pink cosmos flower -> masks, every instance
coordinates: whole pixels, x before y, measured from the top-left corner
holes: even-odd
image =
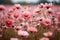
[[[19,16],[18,12],[17,14],[16,12],[13,16],[16,18],[20,17]]]
[[[50,7],[48,3],[45,3],[45,8],[49,9]]]
[[[2,26],[2,28],[7,29],[9,27],[5,26]]]
[[[44,6],[44,4],[42,2],[41,4],[37,6],[40,8],[43,8]]]
[[[30,34],[26,31],[19,30],[18,33],[19,37],[20,36],[28,37],[29,35]]]
[[[18,40],[18,38],[10,38],[10,40]]]
[[[21,9],[23,7],[19,4],[15,4],[14,7],[17,9]]]
[[[6,19],[8,20],[5,20],[6,25],[12,25],[12,20]]]
[[[51,24],[51,20],[49,19],[43,19],[42,23],[46,26],[52,25]]]
[[[8,11],[11,13],[15,11],[16,9],[16,7],[14,5],[11,9],[10,7]]]
[[[43,18],[38,17],[37,19],[36,17],[36,21],[40,23],[42,23],[42,20],[45,18],[41,17]]]
[[[54,12],[50,7],[47,11],[48,14],[53,14]]]
[[[31,24],[33,20],[31,18],[28,22],[28,24]]]
[[[13,27],[17,30],[19,30],[23,28],[20,26],[15,27],[17,26]]]
[[[49,36],[52,36],[54,34],[50,31],[43,33],[43,35],[47,37]]]
[[[43,37],[38,40],[49,40],[49,38]]]
[[[50,7],[51,7],[55,6],[51,3],[49,3]]]
[[[4,11],[6,9],[5,6],[1,5],[0,6],[0,11]]]
[[[28,26],[27,31],[33,32],[37,32],[38,31],[36,27],[29,27]]]
[[[52,3],[47,4],[49,3],[45,3],[44,7],[48,9],[52,7],[53,6]]]
[[[23,13],[21,14],[23,18],[28,19],[31,17],[31,13],[27,11],[23,11],[25,12],[21,12]]]
[[[16,7],[13,6],[12,9],[15,10],[16,10]]]
[[[11,13],[14,11],[11,7],[8,11]]]
[[[37,8],[32,12],[37,13],[39,14],[41,11],[41,9],[37,7]]]

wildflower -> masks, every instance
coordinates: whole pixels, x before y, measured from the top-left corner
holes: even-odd
[[[18,38],[10,38],[10,40],[18,40]]]
[[[19,4],[15,4],[14,7],[17,9],[21,9],[23,7]]]
[[[5,26],[2,26],[2,28],[7,29],[9,27]]]
[[[48,15],[49,14],[53,14],[54,11],[50,8],[47,10]]]
[[[50,8],[53,6],[52,3],[47,4],[49,3],[45,3],[45,8],[49,9]]]
[[[1,5],[0,6],[0,11],[4,11],[6,9],[5,6]]]
[[[18,33],[18,35],[25,37],[28,37],[29,35],[30,34],[26,31],[19,30]]]
[[[49,38],[43,37],[44,38],[40,38],[40,40],[49,40]]]
[[[13,28],[17,29],[15,30],[19,30],[23,27],[18,26]]]
[[[36,27],[28,27],[27,31],[33,32],[37,32],[38,31]]]
[[[39,14],[41,11],[42,10],[38,8],[34,10],[34,12]]]
[[[46,26],[52,25],[51,24],[51,20],[49,19],[43,19],[42,23]]]
[[[31,17],[31,13],[27,11],[26,11],[21,14],[23,18],[28,19]]]
[[[49,31],[42,34],[45,36],[52,36],[53,34],[53,33]]]
[[[37,6],[40,8],[43,8],[44,6],[44,4],[42,2],[41,4]]]
[[[5,20],[6,25],[12,25],[12,20],[7,19],[6,22]]]
[[[14,16],[16,18],[18,18],[19,14],[17,13],[15,13]]]
[[[8,11],[11,13],[14,11],[11,7]]]

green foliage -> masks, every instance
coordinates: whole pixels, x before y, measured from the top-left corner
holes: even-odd
[[[9,28],[7,29],[3,29],[2,34],[3,35],[2,40],[9,40],[11,38],[16,38],[17,37],[17,33],[13,30],[15,29]]]
[[[59,33],[56,29],[54,32],[54,36],[49,39],[52,40],[59,40],[60,36],[60,31]]]
[[[40,0],[39,3],[48,3],[48,1],[46,0]]]
[[[18,2],[18,4],[24,5],[28,3],[25,2]]]
[[[22,38],[22,40],[39,40],[40,37],[44,37],[43,36],[44,29],[43,29],[40,27],[37,28],[39,31],[36,33],[29,32],[29,34],[30,34],[28,38]]]
[[[0,0],[0,4],[12,4],[11,0]]]
[[[53,1],[52,3],[56,5],[60,5],[60,0],[59,2]]]

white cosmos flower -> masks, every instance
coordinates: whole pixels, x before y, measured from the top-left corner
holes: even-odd
[[[18,38],[10,38],[10,40],[18,40]]]
[[[43,37],[43,38],[38,39],[40,40],[49,40],[49,38]]]
[[[49,31],[42,34],[45,36],[52,36],[53,33]]]
[[[26,31],[19,30],[18,33],[18,35],[26,37],[27,36],[29,36],[29,33]]]

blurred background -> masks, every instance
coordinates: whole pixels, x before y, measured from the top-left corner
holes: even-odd
[[[26,4],[36,4],[45,3],[48,2],[46,3],[51,3],[59,5],[60,4],[60,0],[0,0],[0,4],[16,4],[17,3],[25,5]]]
[[[6,7],[10,7],[15,4],[20,4],[24,6],[22,7],[28,8],[28,6],[31,6],[31,9],[33,6],[33,10],[35,6],[36,8],[37,4],[44,3],[53,3],[54,5],[54,9],[56,12],[60,12],[60,0],[0,0],[0,4],[2,4],[6,6]]]

